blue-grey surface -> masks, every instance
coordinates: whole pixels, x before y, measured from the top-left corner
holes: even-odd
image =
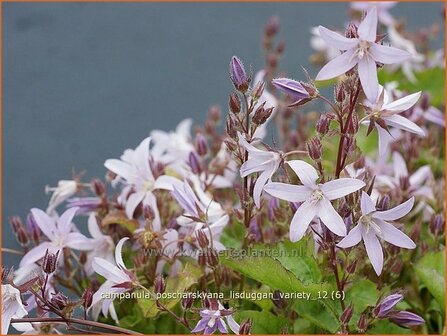
[[[17,247],[6,219],[15,213],[25,217],[31,207],[45,208],[49,197],[43,193],[45,184],[55,185],[59,179],[70,178],[72,169],[87,170],[87,177],[104,175],[103,163],[105,159],[119,156],[125,148],[133,147],[154,128],[171,129],[184,117],[192,117],[199,122],[204,120],[208,106],[216,103],[224,107],[231,87],[227,75],[228,63],[233,54],[238,55],[256,70],[264,64],[260,49],[260,36],[266,20],[273,15],[279,15],[282,26],[281,35],[287,44],[287,51],[281,65],[295,78],[302,76],[300,65],[308,66],[309,46],[309,27],[323,23],[330,27],[342,27],[348,7],[347,3],[211,3],[207,4],[187,3],[3,3],[3,247]],[[411,31],[438,21],[442,26],[441,3],[403,3],[391,10],[396,17],[406,17]],[[17,263],[17,259],[6,254],[5,264]]]

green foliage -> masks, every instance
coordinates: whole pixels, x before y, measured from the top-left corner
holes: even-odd
[[[278,316],[268,312],[262,311],[240,311],[235,313],[236,320],[242,322],[249,318],[253,319],[253,324],[251,334],[279,334],[284,327],[288,328],[288,321],[285,317]]]

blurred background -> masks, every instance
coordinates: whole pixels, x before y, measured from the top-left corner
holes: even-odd
[[[294,79],[305,79],[300,66],[305,66],[314,77],[318,70],[309,64],[309,57],[312,53],[309,42],[311,27],[322,24],[330,28],[342,29],[346,22],[349,3],[45,3],[3,3],[3,111],[3,146],[2,245],[13,249],[18,247],[8,221],[9,216],[20,215],[24,221],[31,207],[46,209],[50,195],[45,194],[45,185],[56,186],[59,179],[71,179],[73,170],[77,172],[85,170],[84,182],[96,176],[104,177],[106,171],[103,164],[106,159],[119,157],[125,148],[134,148],[153,129],[172,130],[184,118],[193,118],[196,123],[204,122],[209,107],[214,104],[220,105],[225,113],[228,96],[232,89],[228,74],[228,65],[232,55],[238,55],[254,73],[265,65],[261,47],[261,37],[266,21],[275,14],[280,18],[280,38],[286,42],[286,51],[280,65]],[[420,3],[400,3],[390,11],[397,18],[405,18],[410,32],[437,22],[442,31],[433,43],[433,47],[441,47],[444,41],[442,12],[443,3]],[[19,262],[16,255],[3,254],[3,264],[10,266]]]

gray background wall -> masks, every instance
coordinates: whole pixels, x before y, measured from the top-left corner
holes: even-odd
[[[258,70],[263,64],[260,49],[260,36],[266,20],[273,15],[279,15],[281,22],[281,35],[288,45],[282,65],[295,79],[302,77],[300,65],[308,67],[313,75],[317,70],[308,65],[309,47],[309,28],[319,24],[339,28],[344,24],[348,3],[212,3],[206,4],[184,3],[3,3],[3,10],[3,237],[3,247],[17,247],[8,223],[8,217],[17,214],[25,217],[31,207],[45,208],[50,197],[44,194],[44,185],[56,185],[58,180],[70,177],[72,169],[87,170],[87,178],[104,175],[103,163],[105,159],[119,156],[125,148],[133,147],[153,129],[173,129],[184,117],[192,117],[198,122],[203,121],[210,104],[225,106],[231,86],[227,74],[230,57],[235,54]],[[406,17],[411,31],[438,21],[443,31],[441,12],[442,3],[402,3],[391,11],[397,17]],[[6,266],[17,262],[17,258],[6,254],[4,260]],[[440,35],[438,46],[445,39]]]

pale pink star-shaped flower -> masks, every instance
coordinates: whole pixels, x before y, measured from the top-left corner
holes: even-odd
[[[287,161],[287,163],[300,179],[303,185],[295,185],[273,182],[268,184],[263,188],[266,192],[275,197],[291,202],[303,202],[295,213],[292,220],[290,228],[290,240],[293,242],[299,241],[304,235],[309,225],[314,217],[318,217],[325,226],[334,233],[340,236],[346,236],[346,226],[342,218],[333,207],[330,201],[343,197],[356,191],[365,186],[364,182],[360,180],[351,178],[342,178],[326,182],[317,184],[318,174],[314,167],[304,161],[298,160]]]
[[[345,73],[357,65],[358,73],[363,90],[365,94],[370,101],[376,101],[378,96],[378,80],[376,63],[389,64],[399,63],[404,61],[410,57],[409,53],[405,51],[376,43],[377,24],[378,20],[377,15],[377,8],[373,7],[367,14],[363,21],[359,24],[358,31],[358,37],[352,38],[348,38],[341,35],[322,26],[319,26],[320,36],[331,46],[335,47],[344,52],[326,64],[317,75],[316,80],[327,80],[338,76]]]
[[[361,204],[361,209],[362,215],[359,220],[357,225],[349,232],[347,236],[336,245],[342,248],[348,248],[358,244],[363,239],[366,251],[373,267],[377,275],[381,274],[383,266],[383,253],[379,238],[383,239],[389,243],[402,248],[413,249],[416,247],[415,243],[406,235],[389,222],[403,217],[410,212],[414,204],[414,197],[399,205],[391,209],[384,211],[377,211],[374,203],[370,196],[366,193],[362,191]]]
[[[240,168],[241,177],[245,177],[254,173],[260,173],[256,181],[253,192],[253,198],[257,207],[260,208],[261,200],[261,195],[265,184],[270,181],[271,177],[279,167],[282,159],[279,153],[271,151],[264,151],[255,147],[251,144],[239,133],[239,143],[248,153],[248,160],[244,162]]]
[[[3,285],[2,283],[1,292],[2,299],[1,302],[2,309],[1,318],[2,330],[1,334],[4,335],[8,334],[10,323],[12,318],[21,318],[28,314],[22,302],[20,291],[9,284]]]
[[[362,123],[369,125],[372,121],[378,132],[379,144],[379,156],[383,157],[387,152],[389,145],[393,140],[393,136],[389,131],[381,126],[390,126],[398,129],[416,134],[423,137],[425,134],[424,130],[410,120],[398,114],[409,109],[415,105],[421,96],[421,92],[414,93],[391,102],[387,91],[380,85],[380,95],[375,103],[367,103],[365,107],[367,111],[366,119]]]

